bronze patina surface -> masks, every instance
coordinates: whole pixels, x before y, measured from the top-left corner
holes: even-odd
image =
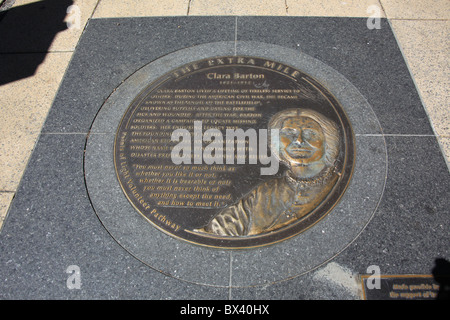
[[[354,137],[351,125],[341,105],[324,86],[303,72],[275,61],[255,57],[237,56],[225,56],[196,61],[174,70],[152,83],[135,98],[124,115],[115,137],[114,160],[118,179],[125,194],[134,207],[155,227],[177,238],[201,245],[223,248],[247,248],[276,243],[305,231],[331,212],[345,191],[351,178],[355,160]],[[248,135],[244,143],[229,140],[228,132],[241,130]],[[264,130],[278,133],[275,140],[269,141],[261,134]],[[262,175],[263,169],[273,166],[273,160],[280,164],[275,172]],[[262,148],[273,155],[270,162],[260,157]],[[184,160],[175,162],[172,154],[175,147]],[[175,130],[182,130],[183,135],[173,135]],[[234,156],[226,157],[230,147]]]

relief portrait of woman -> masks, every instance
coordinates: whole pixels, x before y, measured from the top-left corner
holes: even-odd
[[[280,177],[272,178],[257,186],[237,202],[221,211],[203,228],[193,231],[197,232],[220,236],[229,236],[233,237],[257,235],[271,232],[288,225],[306,216],[311,212],[323,201],[333,188],[340,175],[336,170],[336,160],[339,153],[340,141],[338,129],[335,123],[318,112],[307,109],[288,109],[275,114],[269,121],[269,130],[279,129],[279,141],[272,141],[271,148],[278,148],[274,154],[278,154],[279,161],[287,167],[286,172]]]

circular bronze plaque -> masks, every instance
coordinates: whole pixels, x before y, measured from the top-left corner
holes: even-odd
[[[151,84],[134,99],[123,117],[115,137],[114,160],[117,176],[124,193],[133,205],[153,226],[170,235],[196,244],[224,248],[240,248],[260,246],[278,242],[298,234],[311,227],[332,210],[347,188],[353,171],[354,161],[354,137],[350,122],[340,104],[325,87],[303,72],[275,61],[248,56],[223,56],[194,62],[172,71]]]

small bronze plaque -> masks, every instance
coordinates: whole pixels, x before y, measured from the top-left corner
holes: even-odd
[[[362,275],[361,280],[364,300],[437,300],[441,288],[432,275],[383,275],[378,278],[380,279],[370,279],[374,276]]]
[[[135,98],[124,115],[115,138],[114,161],[119,182],[126,196],[136,209],[152,224],[165,233],[196,244],[224,248],[240,248],[261,246],[281,241],[303,232],[328,214],[343,195],[350,181],[354,164],[354,137],[350,122],[340,104],[324,86],[303,72],[278,62],[261,58],[241,56],[225,56],[196,61],[174,70],[152,83]]]

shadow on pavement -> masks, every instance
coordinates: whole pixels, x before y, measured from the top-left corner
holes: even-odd
[[[64,21],[67,15],[68,8],[73,4],[73,0],[44,0],[25,5],[13,7],[0,12],[0,85],[32,76],[36,71],[38,67],[44,60],[48,50],[56,35],[67,28],[66,22]],[[7,4],[8,0],[2,4],[2,10]]]
[[[439,283],[439,290],[437,300],[450,300],[450,262],[441,258],[435,259],[435,266],[432,271],[434,279]]]

